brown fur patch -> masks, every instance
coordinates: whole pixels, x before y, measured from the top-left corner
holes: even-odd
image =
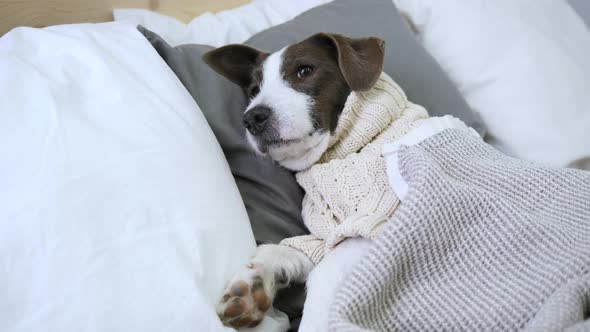
[[[213,69],[233,82],[245,88],[251,85],[254,77],[257,76],[256,70],[262,64],[269,54],[261,51],[249,46],[233,44],[224,46],[210,51],[203,55],[203,60]]]
[[[289,46],[284,53],[284,58],[281,70],[284,78],[292,88],[309,96],[313,99],[313,103],[311,116],[315,125],[316,130],[332,131],[336,129],[337,122],[347,98],[351,91],[338,65],[336,50],[328,44],[314,38],[310,38],[302,42]],[[301,80],[297,75],[297,69],[303,66],[310,66],[314,71],[307,77]]]
[[[281,70],[283,77],[293,89],[311,96],[314,101],[312,116],[316,125],[316,129],[322,129],[326,131],[334,131],[347,98],[351,91],[362,91],[370,89],[375,83],[383,69],[384,53],[384,42],[380,39],[375,37],[354,39],[335,34],[320,33],[314,35],[303,41],[287,47],[283,55],[283,62]],[[298,77],[297,72],[301,67],[309,67],[313,69],[311,74],[303,78]]]

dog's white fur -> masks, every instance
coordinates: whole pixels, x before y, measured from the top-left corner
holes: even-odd
[[[313,268],[312,280],[308,280],[309,296],[301,331],[324,331],[327,323],[327,312],[336,290],[337,283],[356,259],[365,251],[367,240],[346,240],[350,245],[340,245],[315,269],[312,261],[303,253],[290,247],[279,245],[263,245],[258,247],[255,256],[248,265],[239,271],[231,280],[226,290],[228,294],[236,284],[245,282],[250,288],[258,277],[262,278],[265,292],[272,300],[280,288],[287,286],[291,282],[306,282]],[[307,95],[292,89],[282,76],[281,67],[285,48],[268,56],[263,65],[263,78],[259,93],[250,102],[244,113],[260,105],[268,107],[275,113],[278,119],[279,131],[281,139],[291,141],[286,144],[268,146],[268,152],[271,158],[285,167],[295,171],[307,169],[319,160],[328,147],[331,134],[321,131],[313,132],[314,126],[311,115],[311,109],[314,101]],[[257,153],[262,154],[255,136],[246,131],[247,139]],[[253,301],[246,301],[248,305],[247,311],[257,311]],[[221,302],[217,309],[221,316],[226,305]],[[354,244],[358,242],[362,245]]]
[[[257,277],[261,277],[265,292],[272,300],[278,290],[286,286],[291,282],[304,283],[314,266],[312,262],[302,252],[286,246],[276,245],[262,245],[257,248],[255,256],[246,267],[242,268],[230,281],[226,290],[227,294],[235,284],[242,282],[246,283],[250,289]],[[253,301],[247,301],[247,311],[257,310]],[[224,304],[220,303],[217,308],[218,313],[222,314],[225,309]],[[281,276],[284,280],[277,279],[277,276]]]
[[[327,148],[330,137],[329,133],[319,131],[313,132],[314,126],[311,115],[311,109],[313,102],[310,96],[292,89],[282,76],[281,67],[285,48],[270,55],[263,64],[263,77],[259,93],[251,100],[244,113],[260,105],[268,107],[273,111],[278,120],[280,139],[289,140],[288,144],[274,145],[268,146],[268,152],[272,159],[284,166],[293,170],[304,170],[318,161]],[[236,284],[244,282],[250,287],[259,276],[262,280],[265,292],[272,300],[279,289],[286,286],[292,282],[306,282],[307,278],[314,266],[313,262],[303,253],[290,247],[279,245],[260,245],[249,265],[241,269],[231,280],[226,290],[227,294]],[[257,153],[262,154],[255,137],[247,131],[245,136]],[[248,305],[247,311],[257,310],[253,301],[245,301]],[[221,302],[217,309],[220,314],[224,311],[225,305]],[[326,301],[322,296],[314,296],[319,301]],[[328,289],[323,286],[313,289]]]
[[[319,132],[312,133],[314,126],[310,114],[314,101],[310,96],[292,89],[282,76],[281,69],[285,48],[284,48],[268,56],[263,65],[263,79],[260,85],[260,92],[251,100],[244,113],[246,113],[255,107],[262,105],[272,109],[278,120],[279,133],[281,140],[293,140],[291,144],[273,145],[269,146],[268,153],[272,159],[278,162],[285,167],[297,171],[306,169],[318,160],[326,149],[329,141],[329,133]],[[259,154],[263,154],[260,150],[255,138],[250,132],[246,131],[247,140]]]
[[[311,165],[318,161],[328,146],[330,140],[330,136],[328,133],[320,132],[316,132],[302,140],[285,146],[278,146],[269,151],[273,159],[282,165],[292,170],[298,171],[306,169]]]
[[[280,71],[283,58],[284,49],[270,55],[265,61],[263,65],[263,79],[259,87],[260,91],[250,102],[244,113],[249,112],[252,108],[262,105],[272,109],[279,122],[279,131],[281,138],[285,140],[298,139],[308,134],[313,128],[313,124],[310,119],[309,114],[310,107],[313,102],[309,96],[305,94],[292,89],[283,78]]]

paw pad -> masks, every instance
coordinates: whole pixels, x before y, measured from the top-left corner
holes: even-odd
[[[245,280],[238,280],[230,284],[220,302],[218,306],[218,314],[223,323],[236,328],[243,327],[255,327],[263,320],[265,312],[271,307],[272,301],[264,289],[264,282],[261,276],[257,275],[251,275]]]

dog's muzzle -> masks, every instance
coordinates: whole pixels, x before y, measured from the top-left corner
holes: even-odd
[[[271,112],[270,108],[263,106],[256,106],[246,112],[243,116],[243,123],[245,127],[252,135],[256,136],[260,135],[267,129]]]

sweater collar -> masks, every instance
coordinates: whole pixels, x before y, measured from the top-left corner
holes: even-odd
[[[347,155],[358,152],[370,143],[381,133],[390,126],[392,122],[400,116],[407,103],[406,96],[387,74],[382,73],[379,79],[370,90],[362,92],[351,92],[338,121],[337,127],[331,136],[327,151],[323,155],[319,162],[326,162],[333,159],[344,159]]]

